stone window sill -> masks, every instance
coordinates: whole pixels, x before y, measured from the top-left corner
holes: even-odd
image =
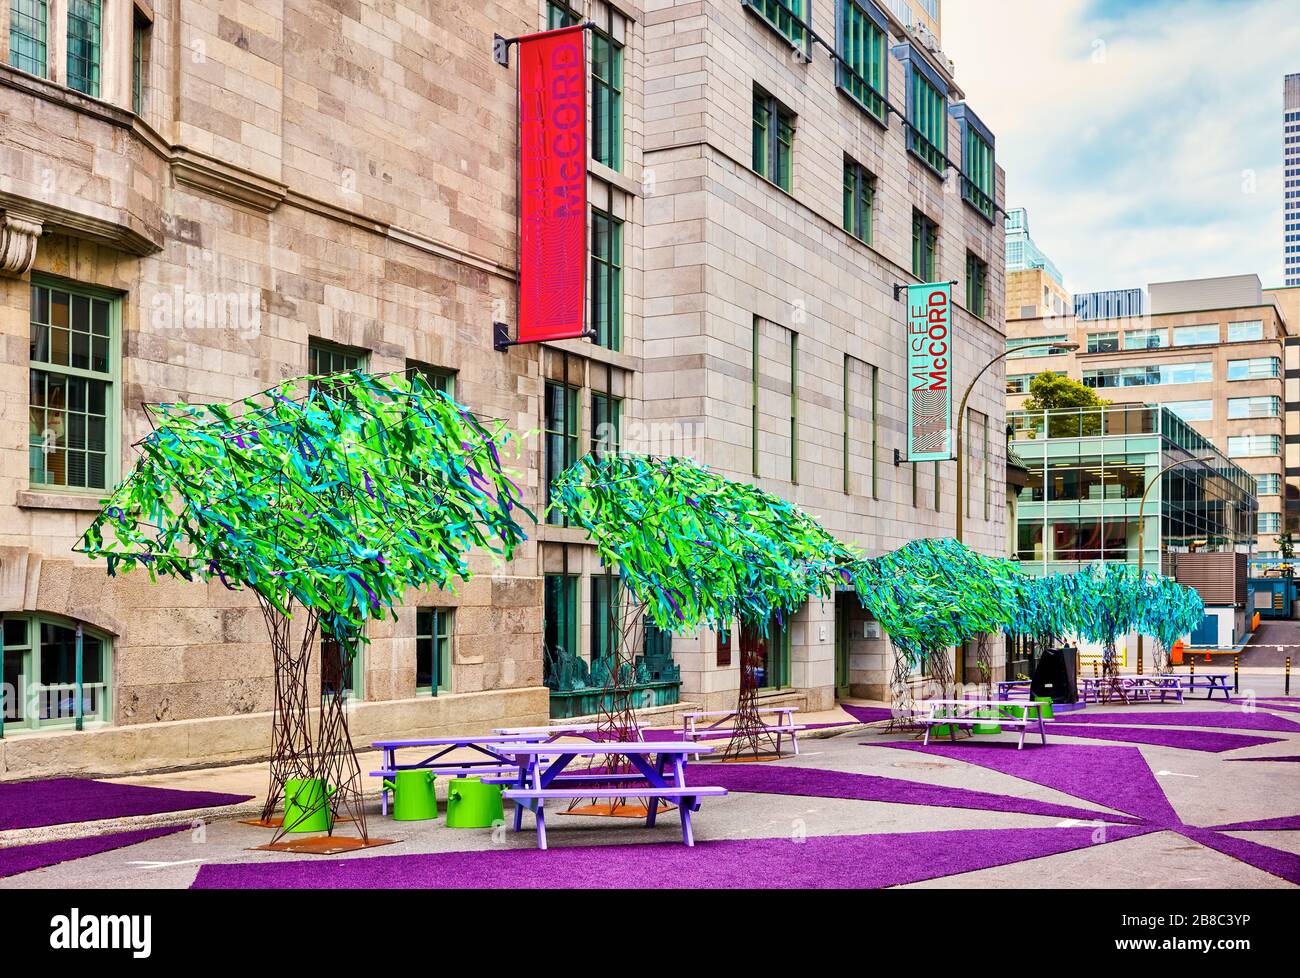
[[[18,491],[17,496],[17,506],[22,509],[33,509],[84,512],[98,512],[101,508],[100,496],[38,491]]]

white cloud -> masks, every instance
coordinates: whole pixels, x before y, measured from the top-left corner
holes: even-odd
[[[973,107],[998,135],[998,160],[1007,170],[1007,205],[1028,207],[1034,239],[1056,262],[1075,291],[1139,285],[1178,278],[1257,271],[1266,284],[1281,284],[1282,164],[1282,77],[1300,69],[1300,23],[1292,0],[1161,0],[1121,4],[1114,0],[944,0],[944,49],[956,61],[958,81]]]

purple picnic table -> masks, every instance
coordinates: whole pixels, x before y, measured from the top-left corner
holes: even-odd
[[[543,742],[547,740],[545,734],[529,735],[468,735],[448,737],[374,741],[371,746],[383,752],[381,771],[371,772],[372,776],[387,778],[397,771],[428,769],[445,775],[470,776],[480,773],[487,775],[498,775],[507,769],[514,770],[515,763],[512,758],[500,752],[499,745]],[[395,751],[410,748],[441,748],[418,762],[398,765]],[[474,751],[480,757],[470,760],[442,760],[451,752],[462,749]],[[381,788],[381,812],[387,814],[389,789]]]
[[[513,758],[517,774],[503,796],[516,804],[514,830],[521,831],[524,808],[535,813],[538,849],[547,849],[544,807],[545,799],[557,799],[647,797],[648,801],[646,827],[654,828],[659,798],[671,798],[677,802],[685,845],[694,846],[691,814],[700,809],[700,797],[726,795],[726,788],[686,786],[687,755],[711,753],[714,748],[680,741],[665,743],[634,741],[577,744],[547,743],[505,745],[497,749]],[[563,773],[576,758],[615,755],[626,757],[635,769],[636,773],[588,772]],[[604,787],[615,782],[623,782],[615,787]]]

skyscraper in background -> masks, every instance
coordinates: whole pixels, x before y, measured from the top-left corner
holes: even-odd
[[[1300,73],[1285,76],[1284,89],[1284,279],[1286,287],[1300,286]]]

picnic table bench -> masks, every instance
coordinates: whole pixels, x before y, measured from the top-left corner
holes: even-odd
[[[564,772],[574,759],[610,754],[612,744],[520,743],[499,748],[514,759],[516,771],[512,786],[503,791],[503,798],[515,803],[514,830],[521,831],[524,808],[535,814],[538,849],[546,849],[545,802],[549,800],[642,797],[648,798],[646,827],[654,828],[660,798],[677,801],[685,846],[694,846],[691,815],[700,809],[700,798],[726,796],[727,789],[715,786],[689,786],[686,782],[686,762],[688,753],[711,753],[714,748],[681,742],[661,743],[637,741],[617,743],[616,751],[632,764],[637,773]],[[617,781],[628,782],[624,785],[608,785]]]
[[[1231,692],[1229,684],[1230,674],[1226,673],[1197,673],[1193,674],[1163,674],[1162,678],[1178,680],[1181,689],[1192,691],[1199,689],[1207,689],[1206,697],[1207,701],[1212,698],[1216,690],[1222,691],[1225,701],[1231,702]]]
[[[1032,682],[1028,680],[998,681],[995,686],[999,700],[1020,699],[1032,699],[1031,692]]]
[[[1167,696],[1175,696],[1180,704],[1184,701],[1183,687],[1176,676],[1163,675],[1147,676],[1126,675],[1109,677],[1085,678],[1078,680],[1081,697],[1085,703],[1108,701],[1114,693],[1126,704],[1132,701],[1153,702],[1155,696],[1159,694],[1159,702],[1164,703]]]
[[[918,705],[929,706],[929,713],[918,718],[918,722],[925,726],[923,745],[927,747],[932,729],[936,726],[947,726],[952,740],[956,740],[956,727],[995,725],[1006,727],[1018,727],[1020,731],[1018,749],[1023,749],[1026,731],[1032,727],[1040,733],[1043,745],[1047,744],[1045,722],[1042,714],[1043,704],[1034,700],[1010,705],[1004,700],[928,700]]]
[[[702,739],[730,737],[732,733],[731,729],[722,727],[727,721],[736,717],[739,711],[733,709],[716,711],[694,711],[683,713],[683,737],[695,743]],[[792,742],[794,755],[799,755],[797,732],[808,728],[793,722],[793,714],[798,711],[798,707],[784,706],[758,708],[758,714],[776,714],[778,720],[774,723],[764,723],[763,733],[775,737],[777,755],[781,754],[783,737],[788,736]],[[698,721],[714,719],[711,724],[703,727],[698,726]]]
[[[462,736],[374,741],[371,746],[381,751],[383,756],[380,770],[370,772],[370,776],[390,780],[398,771],[426,769],[447,777],[490,777],[515,774],[516,768],[511,757],[499,751],[498,745],[546,741],[543,735],[518,735],[510,736],[498,735]],[[407,748],[437,748],[432,754],[415,763],[398,764],[395,751]],[[471,750],[477,755],[470,759],[451,759],[446,756],[457,750]],[[387,815],[390,790],[385,785],[381,789],[381,814]]]
[[[551,740],[564,736],[586,736],[599,730],[601,725],[595,723],[584,723],[580,724],[558,724],[542,726],[494,728],[493,733],[501,736],[524,737],[542,737]]]

